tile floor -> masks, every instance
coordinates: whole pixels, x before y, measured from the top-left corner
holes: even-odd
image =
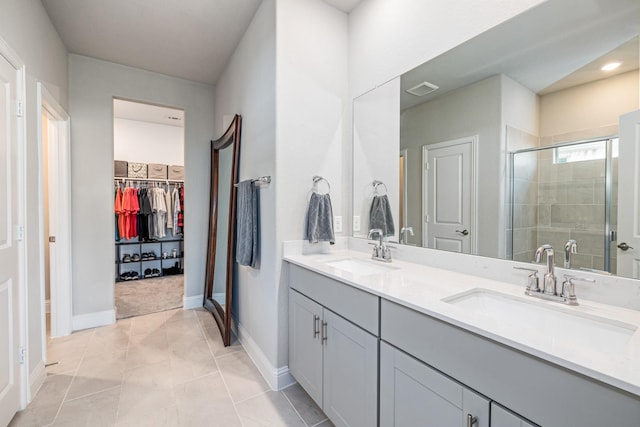
[[[237,343],[225,348],[214,320],[207,311],[179,309],[121,320],[114,325],[77,332],[67,337],[48,339],[48,362],[59,362],[47,368],[47,378],[33,401],[11,421],[10,427],[34,426],[95,427],[118,426],[164,426],[171,427],[194,426],[278,426],[323,427],[334,426],[298,384],[279,392],[271,390],[242,347]]]

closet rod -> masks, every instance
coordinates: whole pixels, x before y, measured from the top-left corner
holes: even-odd
[[[161,179],[147,178],[134,178],[118,177],[114,177],[114,181],[124,183],[126,183],[126,181],[143,182],[153,182],[180,183],[184,183],[184,180]]]

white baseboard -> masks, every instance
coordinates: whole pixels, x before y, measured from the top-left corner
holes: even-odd
[[[51,312],[50,300],[45,300],[45,312],[46,314],[50,314]]]
[[[46,378],[46,374],[45,363],[41,360],[37,365],[29,374],[29,392],[28,401],[31,402],[35,397],[40,388],[44,382]]]
[[[113,324],[116,322],[116,314],[114,309],[104,311],[85,314],[73,316],[72,322],[74,331]]]
[[[191,309],[198,308],[203,306],[203,295],[195,295],[197,296],[193,296],[187,297],[183,296],[183,309],[186,310]]]
[[[238,333],[238,339],[248,354],[271,388],[273,390],[281,390],[295,383],[296,382],[287,366],[276,368],[270,363],[260,348],[243,327],[237,323]]]

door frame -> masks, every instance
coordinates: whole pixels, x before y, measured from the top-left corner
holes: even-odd
[[[469,235],[470,241],[470,254],[477,254],[477,214],[478,210],[477,206],[478,182],[477,175],[478,167],[477,163],[478,157],[478,134],[470,136],[428,144],[422,145],[422,185],[423,189],[422,194],[422,222],[423,226],[422,239],[422,243],[424,247],[428,247],[428,225],[426,219],[428,211],[428,191],[429,187],[428,158],[429,150],[439,149],[467,143],[471,143],[471,158],[470,165],[471,169],[470,174],[471,181],[470,224],[471,231]]]
[[[49,123],[54,123],[57,128],[57,140],[56,153],[49,152],[48,158],[50,166],[54,162],[57,182],[51,183],[49,193],[55,195],[56,201],[55,205],[56,243],[55,277],[50,277],[51,319],[51,336],[62,336],[69,335],[72,331],[72,281],[71,248],[70,153],[70,119],[68,114],[41,82],[37,82],[37,98],[38,114],[37,118],[38,140],[38,153],[39,179],[38,183],[39,205],[38,209],[39,223],[39,249],[41,261],[39,266],[41,279],[42,311],[42,329],[43,349],[42,360],[46,360],[46,319],[44,271],[45,267],[44,253],[45,241],[49,237],[44,235],[44,225],[43,156],[44,146],[42,138],[43,125],[42,118],[44,111],[54,119]]]
[[[26,235],[27,212],[26,193],[26,172],[27,168],[26,141],[27,130],[26,121],[26,76],[25,65],[16,52],[0,37],[0,56],[7,60],[16,71],[17,77],[16,98],[21,105],[20,112],[17,116],[17,143],[18,147],[17,158],[17,181],[16,185],[18,192],[18,217],[15,222],[14,227],[18,229],[13,231],[23,235],[21,239],[17,240],[18,250],[18,299],[17,316],[19,324],[19,337],[18,348],[26,350],[28,356],[28,337],[27,296],[26,285],[28,281],[26,265],[27,254]],[[20,377],[18,382],[20,389],[20,407],[24,410],[30,399],[30,383],[29,360],[27,356],[20,366]]]

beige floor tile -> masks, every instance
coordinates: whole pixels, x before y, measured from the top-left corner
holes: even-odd
[[[36,396],[30,404],[23,411],[19,412],[10,424],[11,427],[35,426],[42,426],[50,424],[54,421],[60,407],[73,378],[64,374],[58,375],[48,375]]]
[[[244,401],[236,406],[244,427],[265,426],[273,427],[288,426],[294,426],[307,427],[284,396],[284,395],[278,392],[270,391]]]
[[[164,328],[162,330],[149,333],[145,335],[131,336],[127,354],[126,368],[131,369],[147,365],[169,360],[170,349]]]
[[[235,337],[232,337],[232,341],[230,346],[225,347],[223,343],[221,334],[216,324],[212,327],[203,329],[204,334],[213,354],[217,358],[235,352],[244,350],[240,344]]]
[[[242,425],[224,384],[220,374],[212,374],[175,387],[175,394],[181,427],[212,427],[216,426],[223,427],[241,426]]]
[[[68,392],[67,399],[72,399],[120,386],[125,368],[126,356],[126,350],[121,350],[109,351],[108,346],[102,355],[85,356],[73,380]]]
[[[170,404],[161,406],[159,405],[153,405],[148,407],[143,411],[123,414],[121,410],[119,412],[116,427],[176,427],[181,426],[178,415],[177,407],[172,403]]]
[[[68,400],[64,402],[53,426],[58,427],[110,427],[115,425],[118,407],[120,392],[120,387],[118,387],[80,398],[72,400]]]
[[[170,357],[173,380],[174,385],[183,383],[218,371],[218,367],[206,342],[203,337],[191,337],[191,340],[183,340],[179,343],[174,343],[171,348]]]
[[[323,421],[327,418],[321,409],[304,390],[300,385],[296,383],[282,391],[297,411],[307,425],[312,426],[317,424]]]
[[[66,373],[76,370],[80,363],[93,334],[93,331],[80,331],[82,332],[72,334],[66,337],[52,338],[47,345],[47,364],[54,363],[47,368],[47,373],[53,374]]]
[[[150,365],[146,365],[130,371],[126,371],[123,380],[122,391],[120,397],[118,417],[118,423],[125,422],[130,423],[135,421],[144,419],[145,414],[149,415],[161,409],[170,407],[174,405],[174,395],[171,374],[171,364],[167,361]]]
[[[257,395],[269,389],[269,387],[264,379],[247,354],[243,351],[238,351],[217,359],[218,366],[226,383],[232,398],[236,403]]]
[[[169,310],[165,312],[165,322],[170,323],[177,320],[184,319],[188,319],[195,318],[197,319],[195,310],[185,310],[181,308],[179,309]]]

